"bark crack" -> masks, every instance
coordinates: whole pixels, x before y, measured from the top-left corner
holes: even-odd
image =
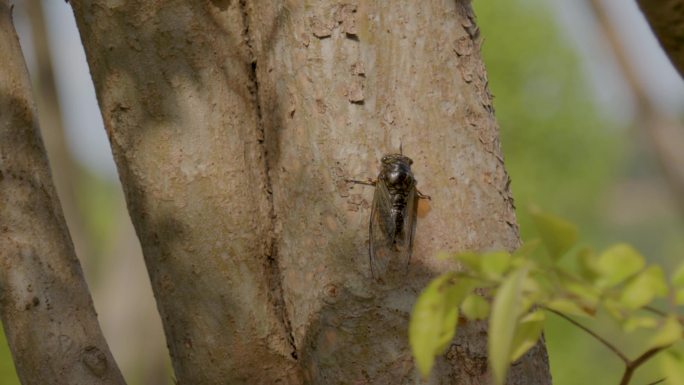
[[[258,145],[260,150],[265,181],[265,191],[267,195],[269,223],[268,228],[268,235],[265,242],[266,266],[270,300],[285,330],[287,342],[290,346],[290,356],[297,361],[298,356],[291,324],[285,304],[282,282],[282,274],[279,266],[276,227],[277,216],[274,205],[272,182],[270,172],[268,158],[268,150],[265,140],[265,133],[259,91],[259,82],[257,72],[257,61],[250,32],[247,0],[240,0],[239,4],[242,15],[243,27],[243,33],[251,63],[249,72],[250,88],[256,108],[256,131]]]

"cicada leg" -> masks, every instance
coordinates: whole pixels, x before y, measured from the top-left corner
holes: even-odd
[[[416,188],[417,197],[420,199],[426,199],[431,200],[431,196],[422,193],[417,189]]]
[[[377,179],[374,179],[368,178],[367,181],[363,181],[350,179],[345,179],[346,182],[357,184],[367,185],[372,186],[376,186],[377,182]]]

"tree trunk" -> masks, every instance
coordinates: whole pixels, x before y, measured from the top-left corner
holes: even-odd
[[[11,8],[7,0],[0,0],[0,78],[0,313],[19,378],[23,384],[124,384],[123,379],[110,353],[97,322],[97,317],[59,205],[39,131],[37,115],[31,95],[30,83],[16,35],[11,22]]]
[[[407,324],[413,301],[429,279],[445,268],[433,258],[439,251],[514,249],[520,241],[498,141],[498,132],[479,49],[478,31],[468,1],[382,3],[320,1],[310,4],[295,1],[155,0],[140,7],[114,0],[72,0],[131,216],[142,245],[178,381],[183,384],[353,384],[414,384],[416,376],[407,342]],[[432,196],[432,211],[419,221],[413,257],[408,274],[380,285],[371,279],[367,253],[369,208],[373,191],[348,185],[346,178],[363,179],[377,175],[380,156],[398,151],[403,144],[404,153],[412,158],[420,189]],[[487,382],[485,325],[474,323],[461,326],[459,335],[435,369],[430,384],[481,384]],[[546,352],[541,344],[511,368],[509,384],[550,384]]]

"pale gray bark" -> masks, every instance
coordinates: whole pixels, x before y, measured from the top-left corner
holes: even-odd
[[[125,384],[102,336],[90,295],[68,233],[51,178],[43,145],[39,134],[37,113],[32,100],[30,83],[16,35],[11,20],[11,9],[7,0],[1,0],[0,5],[0,119],[0,314],[19,377],[23,384]]]
[[[199,2],[194,0],[148,1],[142,7],[120,0],[76,0],[72,1],[130,211],[143,248],[178,380],[183,384],[391,384],[414,383],[416,374],[407,344],[407,323],[412,303],[428,279],[447,267],[434,262],[437,251],[512,249],[520,242],[484,69],[479,53],[478,32],[469,3],[463,1],[380,3],[318,1],[314,3],[252,0]],[[408,275],[382,285],[371,280],[367,252],[369,206],[373,191],[346,184],[345,179],[375,177],[380,155],[398,151],[400,143],[414,162],[420,189],[433,196],[432,209],[418,224],[414,257]],[[445,357],[439,360],[431,384],[481,384],[486,382],[486,330],[482,324],[465,324]],[[540,345],[511,369],[510,384],[550,384],[545,350]]]

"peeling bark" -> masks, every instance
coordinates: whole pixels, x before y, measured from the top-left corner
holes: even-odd
[[[682,77],[684,75],[684,0],[661,0],[657,1],[647,0],[637,0],[638,4],[656,36],[673,64]]]
[[[73,248],[51,178],[47,160],[38,127],[37,113],[32,100],[30,83],[16,35],[11,22],[11,8],[7,0],[1,0],[0,5],[0,67],[0,134],[0,313],[21,384],[125,384],[102,335],[89,292]]]

